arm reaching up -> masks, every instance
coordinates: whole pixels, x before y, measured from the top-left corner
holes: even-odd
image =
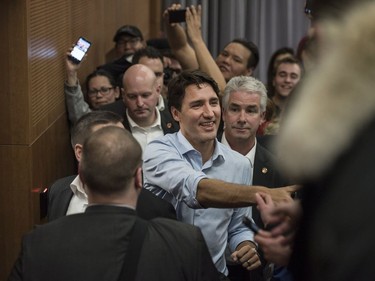
[[[226,85],[226,82],[224,77],[215,61],[207,47],[202,37],[201,26],[201,4],[197,8],[193,6],[187,8],[186,15],[187,33],[190,40],[194,49],[195,53],[200,69],[208,74],[218,83],[220,91],[223,92]]]
[[[163,16],[165,23],[167,37],[168,41],[173,53],[177,59],[180,63],[183,69],[198,69],[199,67],[198,63],[194,49],[190,46],[188,42],[186,33],[184,29],[180,24],[176,23],[169,23],[169,11],[173,10],[177,10],[181,8],[181,4],[172,4],[168,9],[164,11]]]

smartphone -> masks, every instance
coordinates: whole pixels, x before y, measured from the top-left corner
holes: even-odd
[[[81,62],[91,45],[91,42],[82,37],[80,37],[70,53],[69,58],[73,63],[78,64]]]
[[[253,219],[245,216],[244,218],[243,216],[243,222],[250,230],[254,232],[254,234],[257,234],[259,232],[260,228],[258,225],[257,226]]]
[[[185,16],[186,12],[186,9],[181,9],[177,10],[170,10],[169,13],[169,23],[174,23],[185,22],[186,20]]]

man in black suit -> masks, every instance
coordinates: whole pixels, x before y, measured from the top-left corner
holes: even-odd
[[[285,186],[286,182],[281,176],[275,167],[273,154],[259,144],[256,139],[256,133],[260,124],[263,122],[267,103],[267,94],[266,89],[262,82],[250,76],[238,76],[233,78],[228,82],[224,91],[223,102],[223,110],[224,132],[220,137],[222,143],[227,145],[248,158],[251,164],[253,177],[252,184],[257,185],[266,186],[271,188]],[[269,269],[264,267],[265,263],[263,260],[263,266],[250,272],[250,273],[238,265],[234,265],[229,262],[229,278],[234,281],[255,280],[264,280],[264,271]],[[256,208],[249,208],[249,216],[252,216],[257,225],[264,227],[262,220]]]
[[[103,106],[102,109],[114,112],[123,117],[123,123],[125,128],[130,131],[140,144],[143,151],[148,142],[165,134],[177,132],[179,128],[178,123],[173,119],[168,110],[158,110],[157,105],[159,101],[161,86],[154,72],[147,66],[140,64],[135,64],[128,69],[123,76],[122,101],[118,101],[114,103]]]
[[[135,211],[138,195],[142,187],[141,148],[135,139],[125,130],[112,126],[108,126],[98,130],[85,140],[81,155],[79,176],[84,183],[88,196],[88,207],[85,213],[67,216],[38,227],[24,237],[20,256],[14,267],[8,280],[104,280],[108,281],[131,280],[218,280],[218,275],[200,230],[193,226],[163,218],[157,218],[147,222],[137,217]]]
[[[48,189],[48,222],[66,215],[83,212],[87,205],[87,195],[83,187],[83,184],[77,175],[73,175],[58,180]],[[84,140],[97,130],[105,126],[115,126],[123,128],[121,117],[114,113],[106,111],[94,111],[88,113],[80,118],[76,123],[71,132],[71,137],[73,149],[78,163],[81,159],[82,149]],[[149,219],[160,216],[176,219],[175,211],[172,205],[154,195],[146,189],[142,189],[138,200],[137,209],[138,215],[145,219]]]

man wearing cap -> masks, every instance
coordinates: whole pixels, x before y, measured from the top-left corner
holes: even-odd
[[[132,65],[132,58],[134,53],[138,50],[146,47],[146,42],[143,37],[142,32],[136,26],[130,25],[125,25],[118,29],[113,39],[115,43],[115,48],[106,54],[106,61],[109,62],[97,68],[104,69],[112,74],[120,86],[123,73]]]
[[[125,25],[118,29],[115,35],[113,40],[115,43],[115,47],[116,53],[118,58],[126,56],[129,62],[131,62],[131,57],[136,51],[145,47],[146,43],[140,30],[135,26],[129,25]]]

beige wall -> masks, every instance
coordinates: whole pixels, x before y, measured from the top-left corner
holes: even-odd
[[[66,50],[81,35],[90,40],[93,44],[88,57],[80,70],[79,76],[81,80],[97,66],[104,63],[105,55],[113,46],[112,38],[117,28],[124,24],[135,24],[144,32],[145,39],[159,35],[160,17],[160,0],[82,0],[78,1],[68,0],[56,0],[52,1],[40,0],[27,1],[21,0],[6,0],[1,3],[0,16],[0,37],[3,41],[0,45],[0,118],[1,122],[0,133],[0,174],[1,178],[0,195],[0,280],[5,280],[18,254],[22,235],[32,228],[35,224],[40,223],[39,215],[39,191],[50,185],[55,179],[74,173],[74,158],[69,143],[69,127],[65,110],[63,87],[64,75],[64,58]]]

